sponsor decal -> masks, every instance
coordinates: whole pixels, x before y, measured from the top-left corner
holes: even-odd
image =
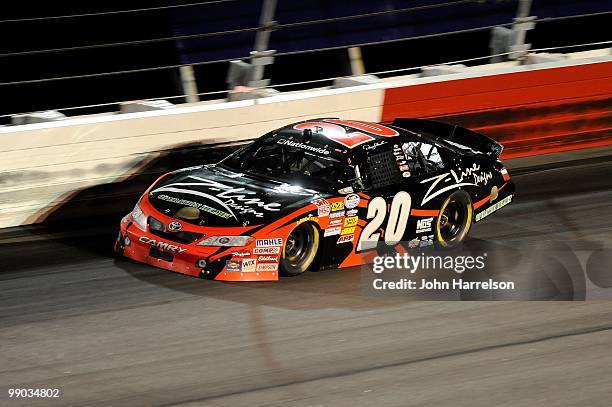
[[[428,235],[430,236],[422,236],[421,239],[419,247],[427,247],[433,245],[434,241],[433,242],[434,236],[432,235]]]
[[[334,211],[338,211],[343,210],[345,205],[344,204],[342,201],[337,201],[339,202],[333,202],[331,205],[331,210]]]
[[[178,231],[182,230],[183,227],[181,222],[175,221],[173,221],[168,224],[168,230],[171,231]]]
[[[350,194],[345,197],[344,204],[345,205],[347,209],[352,209],[358,206],[360,199],[359,195],[355,194]]]
[[[167,243],[162,241],[158,241],[154,239],[151,239],[145,236],[139,237],[139,241],[157,248],[175,253],[183,253],[188,249],[180,247],[177,245]]]
[[[241,261],[239,260],[229,260],[227,261],[226,262],[226,267],[225,267],[227,272],[240,272],[241,270]]]
[[[358,217],[354,216],[353,217],[349,217],[345,218],[344,223],[344,227],[349,227],[356,226],[358,222]]]
[[[489,201],[491,203],[498,198],[499,193],[498,190],[497,186],[493,186],[491,189],[491,191]]]
[[[409,171],[409,169],[410,169],[408,165],[400,165],[399,167],[400,171]]]
[[[342,243],[351,242],[354,240],[354,235],[342,235],[344,236],[340,236],[337,242],[338,244]]]
[[[346,216],[353,216],[357,214],[358,212],[358,210],[356,209],[353,209],[346,211]]]
[[[343,219],[341,218],[336,218],[338,219],[334,219],[330,220],[328,226],[337,226],[342,225],[343,221]]]
[[[297,221],[297,225],[299,225],[305,222],[309,221],[313,222],[318,223],[319,221],[318,217],[316,217],[311,214],[310,214],[306,217],[304,217],[300,219]]]
[[[432,229],[433,216],[429,218],[425,218],[417,220],[416,229],[416,233],[419,233],[430,232]]]
[[[164,201],[173,203],[184,206],[195,208],[197,209],[225,219],[232,217],[232,214],[211,207],[207,205],[196,202],[190,200],[173,197],[164,194],[160,194],[156,198]]]
[[[329,236],[338,235],[340,234],[342,228],[339,226],[337,227],[329,228],[324,231],[324,235],[325,237]]]
[[[279,261],[279,257],[277,256],[259,256],[257,259],[258,262],[277,262]]]
[[[253,254],[257,255],[264,254],[279,254],[281,248],[279,247],[260,247],[258,248],[254,248],[253,250]]]
[[[342,195],[352,193],[354,192],[353,188],[349,186],[349,187],[342,188],[338,190],[338,194],[344,194]]]
[[[330,219],[343,218],[345,215],[345,211],[337,211],[339,212],[334,212],[329,215]]]
[[[318,217],[324,217],[329,215],[331,210],[330,205],[328,201],[322,198],[320,198],[313,201],[312,202],[317,208],[317,212]]]
[[[306,144],[300,142],[296,142],[282,138],[277,141],[277,144],[284,145],[301,149],[317,153],[324,155],[329,155],[330,151],[326,147],[328,146],[323,146],[319,147]]]
[[[231,252],[232,256],[239,257],[247,257],[251,255],[251,252],[249,251],[246,251],[242,252]]]
[[[245,259],[241,260],[241,272],[255,272],[256,270],[257,260],[253,258],[254,259]]]
[[[278,246],[282,246],[283,244],[283,239],[281,238],[270,238],[266,239],[257,239],[256,242],[256,247],[265,247]]]
[[[343,235],[354,234],[355,230],[355,227],[348,227],[350,228],[346,228],[341,231],[341,235]]]
[[[409,248],[416,248],[418,247],[420,243],[420,239],[418,238],[417,238],[410,240],[408,243]]]
[[[407,178],[411,176],[411,173],[408,171],[405,172],[403,172],[402,175],[404,178]]]
[[[278,270],[278,264],[276,263],[261,263],[256,265],[256,271],[274,271]]]
[[[492,213],[511,203],[512,199],[513,199],[513,195],[509,195],[509,196],[503,199],[489,207],[483,211],[480,212],[475,215],[475,221],[477,222],[488,216]]]

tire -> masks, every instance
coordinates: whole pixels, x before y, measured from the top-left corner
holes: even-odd
[[[441,207],[436,223],[435,231],[437,243],[440,248],[446,248],[450,249],[459,246],[467,237],[471,228],[473,217],[473,208],[470,196],[464,191],[459,190],[453,193],[446,199]]]
[[[280,274],[286,276],[295,276],[303,273],[312,265],[316,257],[319,246],[319,229],[311,223],[305,222],[294,228],[287,238],[281,255],[280,266]]]

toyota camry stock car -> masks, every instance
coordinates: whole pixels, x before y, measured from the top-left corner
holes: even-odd
[[[122,219],[114,250],[128,258],[173,271],[211,279],[236,281],[277,280],[279,275],[294,276],[311,269],[351,267],[372,261],[372,257],[386,248],[405,252],[435,245],[452,248],[466,239],[472,225],[513,201],[514,185],[499,157],[503,146],[482,135],[458,126],[418,119],[396,119],[392,125],[326,118],[299,122],[268,133],[215,164],[181,169],[161,176],[141,197],[132,211]]]

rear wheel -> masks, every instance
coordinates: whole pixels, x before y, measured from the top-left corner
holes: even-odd
[[[443,248],[455,248],[467,238],[472,223],[473,213],[473,209],[470,197],[465,191],[457,191],[446,199],[441,208],[436,225],[436,237],[439,246]]]
[[[312,264],[315,259],[319,245],[319,230],[312,224],[307,222],[301,224],[294,229],[287,238],[281,257],[280,264],[280,274],[287,276],[293,276],[298,275],[306,271]]]

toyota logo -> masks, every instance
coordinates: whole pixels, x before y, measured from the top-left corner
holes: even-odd
[[[177,221],[174,221],[169,223],[168,228],[169,231],[179,231],[182,229],[182,225],[181,223]]]

